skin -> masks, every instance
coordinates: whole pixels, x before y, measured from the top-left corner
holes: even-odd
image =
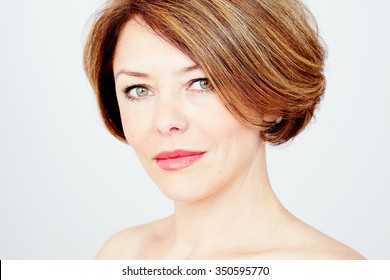
[[[126,139],[137,154],[145,169],[166,196],[175,202],[175,211],[172,216],[149,224],[123,230],[109,239],[98,254],[97,259],[363,259],[358,253],[302,222],[285,209],[274,194],[267,174],[265,144],[259,137],[259,132],[242,124],[229,113],[212,89],[202,88],[200,82],[193,80],[207,78],[195,62],[151,31],[140,19],[132,19],[122,29],[116,48],[113,64],[116,86],[116,92]],[[156,163],[153,156],[162,151],[171,151],[176,149],[204,151],[204,156],[188,168],[172,171],[162,170]],[[122,89],[136,85],[143,85],[134,88],[126,95]]]

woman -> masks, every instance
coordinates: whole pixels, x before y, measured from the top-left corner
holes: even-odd
[[[307,126],[323,94],[325,82],[323,74],[324,50],[319,40],[313,19],[303,4],[298,1],[255,0],[251,1],[221,0],[167,1],[115,0],[109,2],[94,23],[85,47],[84,64],[86,72],[97,96],[101,112],[106,125],[112,134],[132,147],[146,170],[164,194],[174,202],[175,210],[173,216],[148,224],[123,230],[106,242],[97,257],[104,259],[362,259],[358,253],[300,221],[283,207],[272,190],[267,173],[265,143],[280,144],[289,141]]]

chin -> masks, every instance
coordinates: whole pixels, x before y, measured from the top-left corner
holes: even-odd
[[[211,186],[207,186],[207,184],[203,183],[199,180],[192,180],[187,178],[184,182],[169,182],[171,183],[166,182],[162,183],[156,182],[163,194],[169,199],[175,202],[196,202],[204,199],[214,194],[218,189]]]
[[[225,185],[222,178],[218,178],[220,174],[212,171],[206,171],[205,168],[193,169],[192,167],[172,172],[160,171],[162,170],[149,169],[148,174],[164,195],[169,199],[175,202],[194,202],[203,200],[211,196],[217,192]]]

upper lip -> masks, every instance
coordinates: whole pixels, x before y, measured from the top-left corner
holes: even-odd
[[[206,152],[204,151],[199,151],[181,150],[174,150],[172,151],[164,151],[159,153],[154,156],[154,159],[164,160],[165,159],[172,159],[176,158],[192,156],[204,154]]]

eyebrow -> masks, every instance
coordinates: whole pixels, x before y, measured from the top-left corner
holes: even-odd
[[[150,78],[150,75],[146,73],[139,72],[126,69],[121,69],[115,76],[116,79],[119,75],[124,74],[128,76],[138,77],[145,78]],[[178,71],[176,72],[180,74],[183,73],[187,73],[195,70],[200,69],[200,66],[197,64],[196,64],[186,67],[183,68]]]

